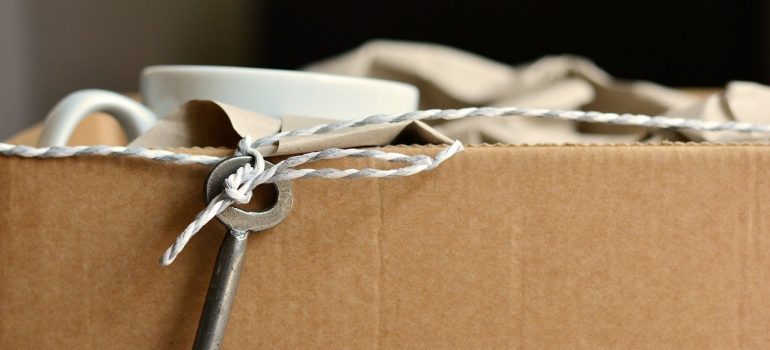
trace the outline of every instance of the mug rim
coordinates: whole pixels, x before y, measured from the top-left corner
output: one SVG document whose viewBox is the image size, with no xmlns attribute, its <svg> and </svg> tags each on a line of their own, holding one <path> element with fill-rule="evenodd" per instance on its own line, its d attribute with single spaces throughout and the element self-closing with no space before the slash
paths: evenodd
<svg viewBox="0 0 770 350">
<path fill-rule="evenodd" d="M 417 92 L 416 86 L 407 83 L 376 78 L 349 76 L 325 73 L 279 69 L 233 66 L 205 65 L 152 65 L 143 68 L 140 75 L 142 78 L 159 73 L 192 73 L 257 74 L 264 77 L 268 76 L 276 78 L 284 78 L 297 79 L 308 78 L 332 84 L 339 83 L 385 86 L 406 89 Z"/>
</svg>

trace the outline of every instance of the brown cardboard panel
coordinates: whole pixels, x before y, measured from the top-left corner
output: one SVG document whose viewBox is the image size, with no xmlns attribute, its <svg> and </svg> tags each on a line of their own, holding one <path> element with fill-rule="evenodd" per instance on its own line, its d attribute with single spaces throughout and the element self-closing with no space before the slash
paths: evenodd
<svg viewBox="0 0 770 350">
<path fill-rule="evenodd" d="M 765 349 L 770 346 L 770 199 L 770 146 L 756 145 L 671 144 L 610 146 L 473 146 L 431 172 L 400 179 L 372 180 L 294 180 L 295 207 L 284 224 L 250 238 L 248 257 L 226 339 L 225 349 L 354 349 L 675 348 L 682 349 L 727 348 Z M 171 268 L 159 267 L 157 258 L 202 207 L 201 190 L 206 167 L 162 164 L 140 159 L 93 157 L 42 160 L 0 157 L 0 348 L 177 349 L 191 346 L 215 254 L 225 229 L 213 222 L 191 242 Z M 372 160 L 348 159 L 323 162 L 315 166 L 354 167 L 378 165 Z M 389 147 L 405 153 L 437 152 L 436 147 Z"/>
</svg>

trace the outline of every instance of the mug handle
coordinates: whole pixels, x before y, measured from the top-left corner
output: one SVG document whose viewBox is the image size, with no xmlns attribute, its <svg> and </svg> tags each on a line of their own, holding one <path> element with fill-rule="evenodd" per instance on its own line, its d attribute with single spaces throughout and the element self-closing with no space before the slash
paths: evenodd
<svg viewBox="0 0 770 350">
<path fill-rule="evenodd" d="M 87 89 L 71 93 L 59 102 L 51 111 L 46 118 L 38 143 L 38 147 L 65 146 L 75 129 L 82 120 L 89 115 L 98 112 L 104 112 L 112 115 L 119 123 L 125 132 L 129 141 L 146 132 L 156 122 L 157 118 L 154 113 L 141 104 L 123 95 L 110 91 L 98 89 Z"/>
</svg>

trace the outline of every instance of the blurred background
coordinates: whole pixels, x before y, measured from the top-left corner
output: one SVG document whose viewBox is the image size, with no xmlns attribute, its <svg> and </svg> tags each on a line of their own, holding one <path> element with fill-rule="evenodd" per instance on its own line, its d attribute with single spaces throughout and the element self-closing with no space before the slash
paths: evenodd
<svg viewBox="0 0 770 350">
<path fill-rule="evenodd" d="M 156 64 L 211 64 L 293 69 L 353 48 L 369 40 L 379 38 L 435 42 L 470 51 L 507 64 L 523 63 L 548 54 L 572 53 L 588 57 L 611 74 L 621 78 L 650 80 L 677 87 L 718 87 L 730 80 L 749 80 L 770 84 L 770 0 L 694 0 L 602 1 L 536 0 L 423 2 L 400 0 L 377 1 L 221 0 L 139 0 L 112 2 L 96 0 L 64 0 L 52 1 L 0 0 L 0 140 L 43 119 L 48 110 L 67 93 L 84 88 L 103 88 L 125 92 L 136 91 L 141 67 Z"/>
</svg>

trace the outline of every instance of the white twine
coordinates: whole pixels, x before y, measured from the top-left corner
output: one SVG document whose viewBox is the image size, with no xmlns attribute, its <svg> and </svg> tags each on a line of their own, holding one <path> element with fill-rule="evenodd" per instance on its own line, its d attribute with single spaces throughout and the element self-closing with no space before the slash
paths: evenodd
<svg viewBox="0 0 770 350">
<path fill-rule="evenodd" d="M 144 158 L 162 162 L 185 164 L 193 164 L 214 165 L 223 158 L 209 156 L 197 155 L 193 155 L 162 150 L 155 150 L 140 148 L 132 148 L 100 145 L 92 146 L 78 146 L 66 147 L 58 146 L 38 148 L 29 146 L 0 143 L 0 155 L 25 157 L 34 158 L 59 158 L 75 156 L 95 155 L 112 156 L 128 156 Z"/>
<path fill-rule="evenodd" d="M 165 266 L 171 264 L 189 241 L 205 224 L 234 203 L 244 204 L 250 202 L 252 190 L 261 184 L 294 179 L 315 177 L 336 179 L 341 178 L 349 179 L 362 178 L 384 178 L 408 176 L 434 168 L 453 155 L 463 150 L 462 144 L 457 141 L 442 150 L 433 157 L 424 155 L 408 156 L 400 153 L 384 152 L 376 150 L 342 149 L 333 148 L 291 157 L 274 165 L 270 169 L 265 169 L 263 159 L 253 146 L 255 142 L 246 137 L 240 143 L 235 155 L 250 154 L 255 157 L 257 166 L 253 167 L 249 164 L 244 165 L 226 179 L 223 192 L 212 199 L 204 210 L 200 212 L 177 238 L 173 245 L 166 250 L 161 258 L 161 264 Z M 358 169 L 295 169 L 296 166 L 321 160 L 344 158 L 346 157 L 371 158 L 392 162 L 402 162 L 410 165 L 388 170 L 368 168 Z"/>
<path fill-rule="evenodd" d="M 254 140 L 247 137 L 240 141 L 235 154 L 241 155 L 248 154 L 255 158 L 255 165 L 247 164 L 226 179 L 223 192 L 213 198 L 209 204 L 177 238 L 173 245 L 166 250 L 161 259 L 163 265 L 171 264 L 189 241 L 204 225 L 228 207 L 236 203 L 249 203 L 253 189 L 261 184 L 303 178 L 329 178 L 333 179 L 378 178 L 402 177 L 433 169 L 455 154 L 463 150 L 462 143 L 456 141 L 432 157 L 425 155 L 408 156 L 403 154 L 375 150 L 343 149 L 334 148 L 290 157 L 266 170 L 262 155 L 257 151 L 258 147 L 275 143 L 286 137 L 305 136 L 327 133 L 343 129 L 378 124 L 386 124 L 420 120 L 452 120 L 473 117 L 495 117 L 516 116 L 638 126 L 650 128 L 679 129 L 702 131 L 721 131 L 770 133 L 770 125 L 739 122 L 720 122 L 646 115 L 607 113 L 587 111 L 537 109 L 513 107 L 499 108 L 486 107 L 443 110 L 436 109 L 399 114 L 381 114 L 355 120 L 343 121 L 280 133 Z M 140 157 L 170 163 L 213 165 L 223 159 L 218 157 L 192 155 L 167 151 L 136 148 L 101 146 L 54 147 L 38 148 L 0 143 L 0 155 L 42 158 L 55 158 L 86 155 L 104 155 Z M 336 159 L 345 157 L 372 158 L 389 162 L 406 163 L 403 167 L 388 170 L 371 168 L 355 169 L 295 169 L 300 165 L 327 159 Z"/>
</svg>

